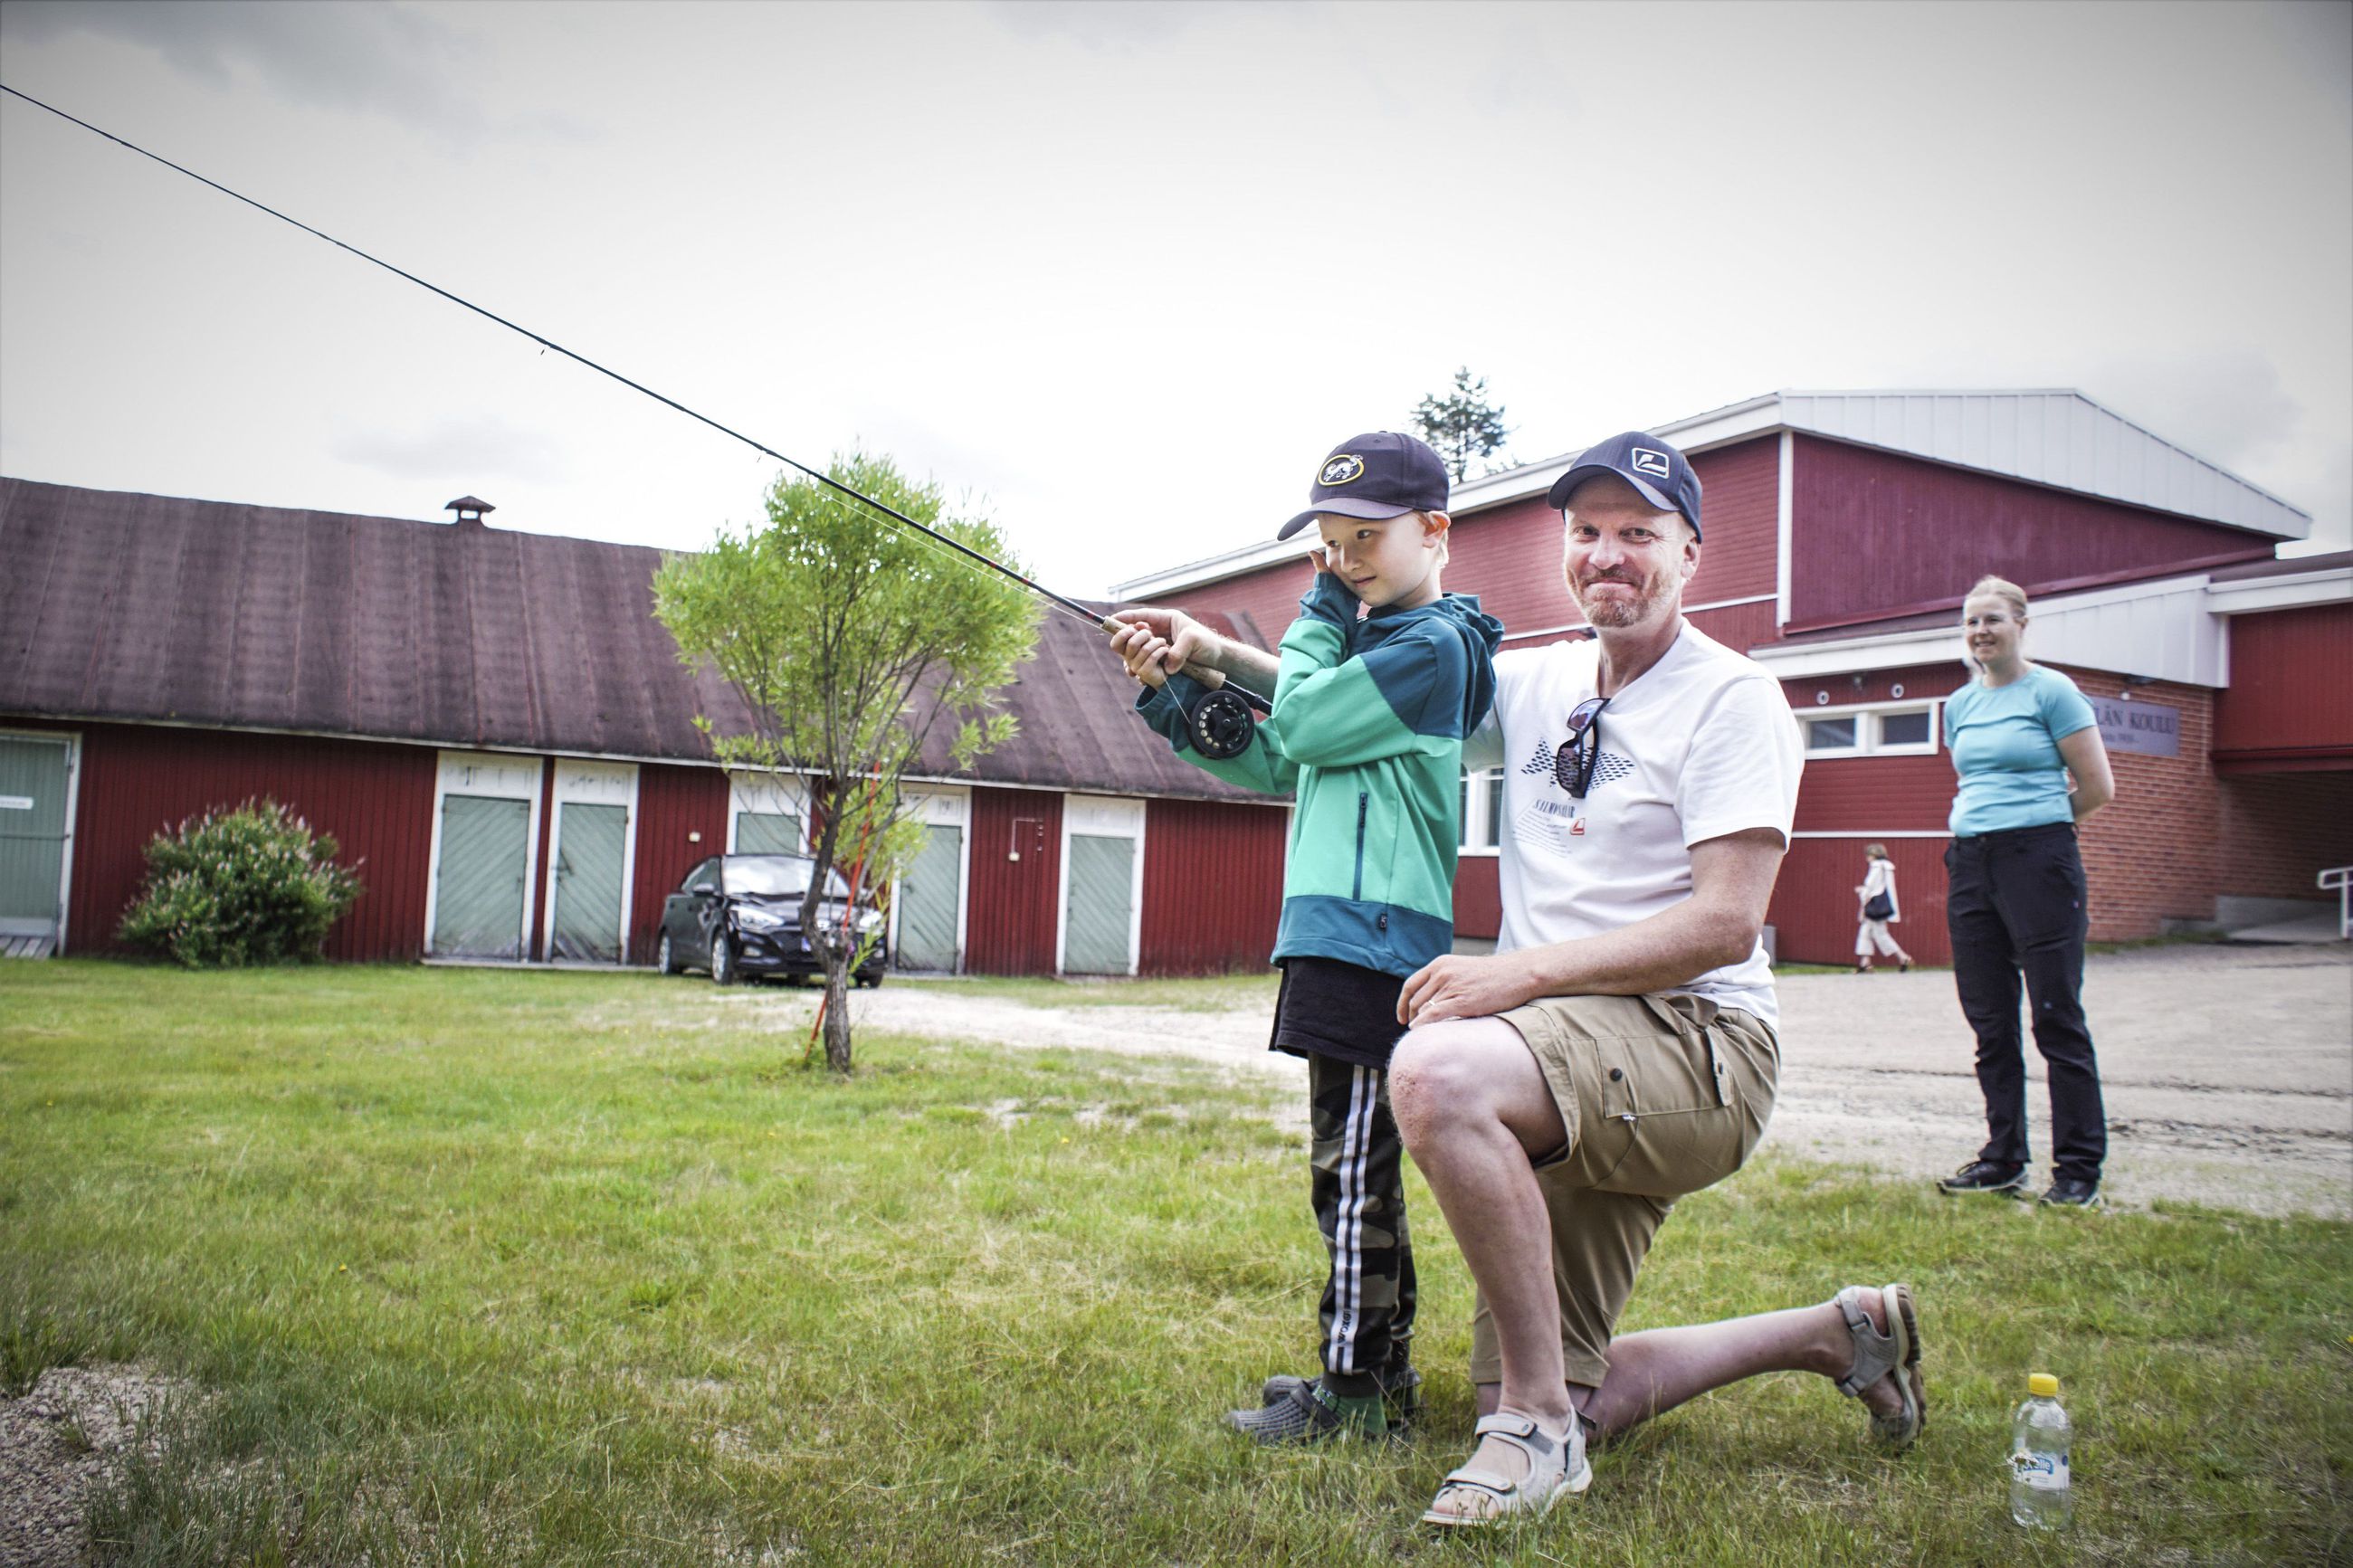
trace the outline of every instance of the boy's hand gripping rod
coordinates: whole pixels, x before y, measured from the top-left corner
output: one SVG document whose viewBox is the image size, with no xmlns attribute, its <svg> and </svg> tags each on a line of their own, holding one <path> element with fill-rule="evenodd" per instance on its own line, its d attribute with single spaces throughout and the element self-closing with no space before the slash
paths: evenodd
<svg viewBox="0 0 2353 1568">
<path fill-rule="evenodd" d="M 977 566 L 1008 578 L 1050 605 L 1112 635 L 1126 630 L 1128 624 L 1101 614 L 1048 589 L 1016 570 L 829 476 L 521 325 L 258 201 L 1 82 L 1 90 L 309 234 L 533 341 L 559 354 L 642 394 L 740 442 L 962 556 Z M 1219 761 L 1240 754 L 1255 728 L 1250 710 L 1271 711 L 1269 700 L 1231 682 L 1222 672 L 1188 660 L 1179 670 L 1208 689 L 1187 716 L 1192 741 L 1204 754 Z"/>
</svg>

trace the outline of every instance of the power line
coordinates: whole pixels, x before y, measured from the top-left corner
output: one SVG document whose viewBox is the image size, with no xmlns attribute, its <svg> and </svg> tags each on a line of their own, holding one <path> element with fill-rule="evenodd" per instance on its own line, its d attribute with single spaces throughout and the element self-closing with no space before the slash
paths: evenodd
<svg viewBox="0 0 2353 1568">
<path fill-rule="evenodd" d="M 0 90 L 273 217 L 531 340 L 545 348 L 655 400 L 782 463 L 825 486 L 1020 584 L 1063 611 L 1103 630 L 1107 617 L 1048 588 L 1002 563 L 924 523 L 667 395 L 497 313 L 193 170 L 1 82 Z"/>
</svg>

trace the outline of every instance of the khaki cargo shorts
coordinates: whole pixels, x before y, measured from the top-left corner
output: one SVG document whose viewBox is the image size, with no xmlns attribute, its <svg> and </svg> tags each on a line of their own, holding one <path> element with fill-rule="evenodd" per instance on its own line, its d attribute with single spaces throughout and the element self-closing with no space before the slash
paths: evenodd
<svg viewBox="0 0 2353 1568">
<path fill-rule="evenodd" d="M 1550 997 L 1499 1016 L 1521 1035 L 1545 1076 L 1568 1135 L 1564 1149 L 1540 1162 L 1535 1172 L 1549 1210 L 1567 1377 L 1572 1383 L 1598 1386 L 1607 1372 L 1609 1344 L 1647 1251 L 1677 1197 L 1709 1186 L 1739 1168 L 1759 1142 L 1771 1113 L 1778 1079 L 1778 1042 L 1773 1030 L 1753 1016 L 1693 995 Z M 1471 1372 L 1474 1383 L 1498 1383 L 1502 1374 L 1497 1334 L 1482 1297 L 1474 1315 Z"/>
</svg>

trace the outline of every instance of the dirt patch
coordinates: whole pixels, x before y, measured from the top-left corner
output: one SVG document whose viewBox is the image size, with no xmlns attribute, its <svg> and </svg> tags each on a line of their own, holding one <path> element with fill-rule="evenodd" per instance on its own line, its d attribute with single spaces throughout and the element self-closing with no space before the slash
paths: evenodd
<svg viewBox="0 0 2353 1568">
<path fill-rule="evenodd" d="M 23 1397 L 0 1402 L 0 1563 L 9 1568 L 70 1568 L 84 1562 L 88 1543 L 82 1510 L 90 1490 L 141 1444 L 151 1458 L 156 1450 L 155 1420 L 165 1405 L 182 1403 L 193 1396 L 192 1385 L 134 1364 L 48 1368 Z"/>
</svg>

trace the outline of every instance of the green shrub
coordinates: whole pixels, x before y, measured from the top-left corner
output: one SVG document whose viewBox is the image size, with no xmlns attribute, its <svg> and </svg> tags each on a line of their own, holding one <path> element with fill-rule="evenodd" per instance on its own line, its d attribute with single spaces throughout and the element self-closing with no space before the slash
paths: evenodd
<svg viewBox="0 0 2353 1568">
<path fill-rule="evenodd" d="M 314 835 L 305 820 L 272 800 L 248 801 L 234 810 L 216 808 L 156 836 L 144 849 L 149 869 L 145 886 L 119 929 L 123 941 L 165 953 L 187 967 L 237 967 L 317 958 L 329 930 L 359 895 L 362 884 L 354 870 L 333 863 L 339 846 L 331 836 Z"/>
</svg>

